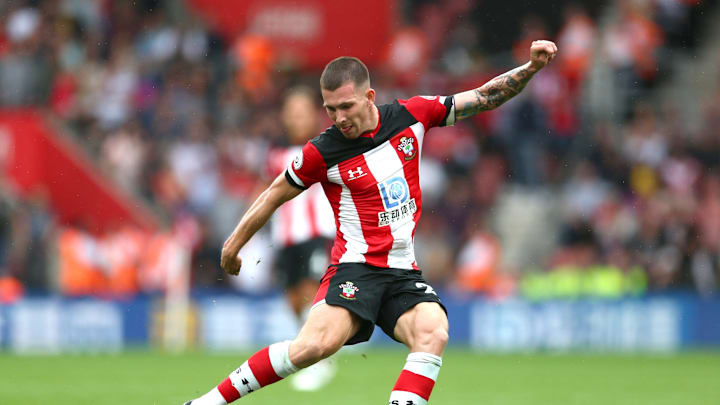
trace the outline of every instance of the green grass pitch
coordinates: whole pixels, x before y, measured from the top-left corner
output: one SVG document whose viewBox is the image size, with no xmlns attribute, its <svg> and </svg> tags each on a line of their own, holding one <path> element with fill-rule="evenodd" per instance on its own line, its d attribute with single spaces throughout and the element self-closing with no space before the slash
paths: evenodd
<svg viewBox="0 0 720 405">
<path fill-rule="evenodd" d="M 430 402 L 437 405 L 521 405 L 720 405 L 720 352 L 694 352 L 669 355 L 552 354 L 500 355 L 480 354 L 458 349 L 449 349 L 444 356 L 444 364 Z M 0 404 L 46 405 L 119 404 L 179 404 L 208 390 L 244 361 L 248 354 L 232 353 L 219 354 L 195 353 L 173 355 L 144 351 L 132 351 L 116 355 L 17 356 L 0 353 Z M 387 404 L 389 393 L 404 362 L 405 351 L 398 349 L 375 349 L 341 352 L 335 359 L 341 368 L 332 385 L 315 393 L 296 393 L 283 381 L 253 394 L 237 403 L 261 405 Z"/>
</svg>

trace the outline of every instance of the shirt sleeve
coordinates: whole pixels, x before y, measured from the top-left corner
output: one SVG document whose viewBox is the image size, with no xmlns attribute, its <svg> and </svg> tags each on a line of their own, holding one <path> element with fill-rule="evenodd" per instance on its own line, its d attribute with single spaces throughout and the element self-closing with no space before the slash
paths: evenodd
<svg viewBox="0 0 720 405">
<path fill-rule="evenodd" d="M 438 126 L 450 126 L 455 124 L 455 108 L 453 96 L 416 96 L 406 100 L 398 100 L 400 104 L 404 106 L 418 121 L 422 122 L 426 129 Z"/>
<path fill-rule="evenodd" d="M 285 176 L 288 182 L 292 185 L 303 190 L 307 189 L 314 183 L 323 181 L 327 179 L 327 170 L 325 162 L 317 148 L 309 141 L 296 156 L 285 170 Z"/>
</svg>

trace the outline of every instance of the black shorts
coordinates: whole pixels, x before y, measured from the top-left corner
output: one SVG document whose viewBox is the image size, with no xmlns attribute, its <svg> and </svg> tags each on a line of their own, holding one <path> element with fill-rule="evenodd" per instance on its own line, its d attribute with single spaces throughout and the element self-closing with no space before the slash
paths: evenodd
<svg viewBox="0 0 720 405">
<path fill-rule="evenodd" d="M 313 303 L 314 305 L 321 302 L 345 308 L 359 317 L 363 323 L 359 331 L 344 344 L 351 345 L 369 340 L 376 324 L 381 327 L 386 334 L 395 340 L 394 329 L 398 319 L 405 312 L 421 302 L 437 302 L 447 312 L 440 299 L 433 289 L 423 278 L 420 271 L 389 268 L 381 268 L 361 263 L 344 263 L 330 266 L 321 281 L 320 287 Z"/>
<path fill-rule="evenodd" d="M 304 280 L 309 279 L 314 280 L 319 282 L 329 262 L 329 256 L 330 240 L 319 237 L 298 244 L 286 246 L 278 251 L 275 264 L 276 272 L 276 276 L 280 284 L 286 288 L 295 286 Z"/>
</svg>

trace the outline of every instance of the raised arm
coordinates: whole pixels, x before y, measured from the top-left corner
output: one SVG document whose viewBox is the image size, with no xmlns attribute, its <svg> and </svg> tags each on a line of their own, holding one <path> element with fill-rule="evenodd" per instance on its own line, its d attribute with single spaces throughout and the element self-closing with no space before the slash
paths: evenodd
<svg viewBox="0 0 720 405">
<path fill-rule="evenodd" d="M 246 212 L 232 233 L 224 243 L 221 255 L 221 266 L 228 274 L 235 275 L 239 273 L 243 261 L 238 256 L 239 251 L 258 230 L 264 225 L 279 206 L 300 194 L 302 190 L 291 185 L 286 179 L 284 173 L 276 178 L 273 182 L 254 202 Z"/>
<path fill-rule="evenodd" d="M 458 120 L 470 117 L 480 112 L 494 109 L 521 92 L 535 73 L 548 64 L 554 57 L 557 52 L 557 47 L 553 42 L 541 40 L 532 42 L 530 53 L 530 61 L 523 65 L 494 78 L 478 88 L 460 93 L 454 95 L 456 112 L 455 118 Z"/>
</svg>

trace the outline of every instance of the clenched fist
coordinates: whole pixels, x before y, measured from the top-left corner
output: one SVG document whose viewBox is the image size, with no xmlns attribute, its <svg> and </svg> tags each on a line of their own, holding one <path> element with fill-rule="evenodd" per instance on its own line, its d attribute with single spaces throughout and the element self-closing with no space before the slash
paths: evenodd
<svg viewBox="0 0 720 405">
<path fill-rule="evenodd" d="M 542 40 L 537 40 L 532 43 L 530 51 L 531 56 L 529 61 L 534 69 L 539 70 L 546 66 L 555 56 L 558 50 L 557 46 L 552 41 Z"/>
<path fill-rule="evenodd" d="M 238 255 L 237 251 L 224 246 L 222 250 L 221 257 L 221 266 L 228 274 L 233 275 L 238 275 L 242 265 L 242 260 Z"/>
</svg>

